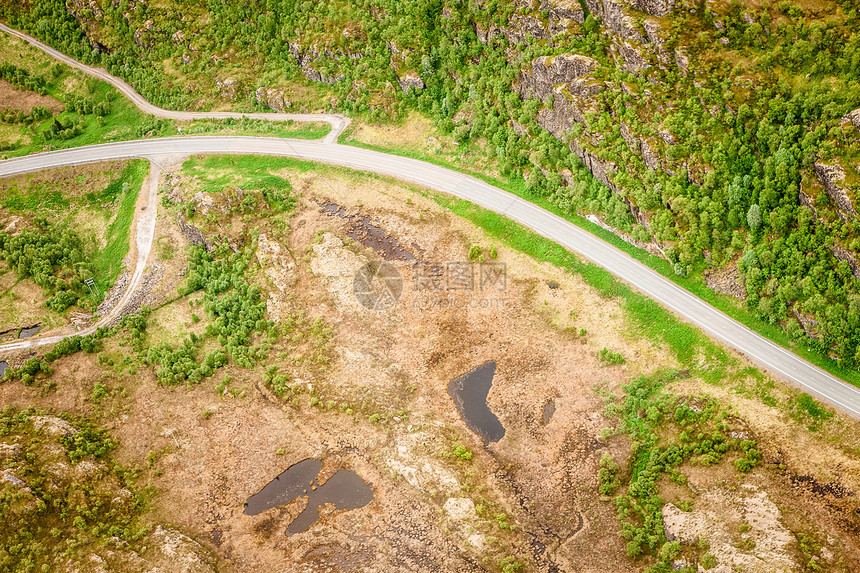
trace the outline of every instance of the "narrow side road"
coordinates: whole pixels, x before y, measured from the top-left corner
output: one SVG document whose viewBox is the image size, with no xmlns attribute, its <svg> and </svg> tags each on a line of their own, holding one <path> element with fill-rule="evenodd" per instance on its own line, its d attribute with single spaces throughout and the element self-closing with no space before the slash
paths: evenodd
<svg viewBox="0 0 860 573">
<path fill-rule="evenodd" d="M 149 102 L 122 79 L 112 75 L 104 69 L 86 65 L 37 40 L 31 36 L 0 23 L 0 31 L 25 41 L 54 58 L 95 78 L 108 82 L 124 95 L 142 111 L 156 117 L 184 121 L 203 119 L 237 119 L 246 118 L 269 121 L 326 122 L 333 127 L 323 140 L 326 143 L 334 143 L 350 122 L 350 118 L 337 114 L 311 114 L 263 113 L 205 112 L 191 112 L 168 110 L 154 105 Z"/>
<path fill-rule="evenodd" d="M 0 345 L 0 352 L 10 352 L 57 343 L 65 338 L 76 335 L 85 336 L 94 333 L 99 327 L 108 325 L 119 317 L 136 292 L 144 273 L 154 238 L 157 215 L 159 182 L 163 171 L 158 158 L 147 157 L 150 161 L 150 171 L 139 194 L 135 208 L 136 224 L 129 238 L 134 243 L 136 255 L 133 273 L 121 297 L 108 313 L 102 316 L 92 326 L 70 334 L 21 340 Z"/>
</svg>

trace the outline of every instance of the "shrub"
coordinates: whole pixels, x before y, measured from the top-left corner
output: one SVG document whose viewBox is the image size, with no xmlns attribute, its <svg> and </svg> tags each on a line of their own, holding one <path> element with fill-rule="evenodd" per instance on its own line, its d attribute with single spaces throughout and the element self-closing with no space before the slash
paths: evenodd
<svg viewBox="0 0 860 573">
<path fill-rule="evenodd" d="M 462 460 L 467 460 L 467 461 L 472 459 L 472 452 L 467 449 L 467 448 L 460 444 L 456 444 L 452 449 L 453 455 Z"/>
<path fill-rule="evenodd" d="M 599 360 L 607 366 L 624 364 L 626 361 L 624 357 L 619 353 L 614 352 L 605 347 L 599 351 Z"/>
<path fill-rule="evenodd" d="M 620 484 L 617 475 L 620 469 L 618 465 L 614 460 L 610 454 L 603 454 L 600 461 L 599 480 L 599 492 L 603 495 L 614 495 Z"/>
</svg>

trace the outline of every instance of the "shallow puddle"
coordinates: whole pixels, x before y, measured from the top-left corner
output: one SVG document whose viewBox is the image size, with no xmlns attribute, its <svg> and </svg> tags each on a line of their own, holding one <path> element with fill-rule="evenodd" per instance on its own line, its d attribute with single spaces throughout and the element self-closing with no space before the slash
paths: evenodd
<svg viewBox="0 0 860 573">
<path fill-rule="evenodd" d="M 368 484 L 352 470 L 339 470 L 321 486 L 316 480 L 322 466 L 322 460 L 307 459 L 295 464 L 279 475 L 256 494 L 250 497 L 245 505 L 244 514 L 255 515 L 272 508 L 289 503 L 301 497 L 308 497 L 308 505 L 293 521 L 288 527 L 286 535 L 291 535 L 305 531 L 319 519 L 319 508 L 327 504 L 333 504 L 336 510 L 348 510 L 362 507 L 373 501 L 373 494 Z"/>
<path fill-rule="evenodd" d="M 42 325 L 38 324 L 33 326 L 29 327 L 22 328 L 19 333 L 18 337 L 19 339 L 26 338 L 33 336 L 41 330 L 41 326 Z"/>
<path fill-rule="evenodd" d="M 493 382 L 496 366 L 496 361 L 490 361 L 451 381 L 448 386 L 448 391 L 454 402 L 460 416 L 471 430 L 482 437 L 485 444 L 499 441 L 505 434 L 505 430 L 500 421 L 490 409 L 487 404 L 487 397 Z"/>
<path fill-rule="evenodd" d="M 5 361 L 0 361 L 0 377 L 1 379 L 4 375 L 8 367 L 8 363 Z"/>
</svg>

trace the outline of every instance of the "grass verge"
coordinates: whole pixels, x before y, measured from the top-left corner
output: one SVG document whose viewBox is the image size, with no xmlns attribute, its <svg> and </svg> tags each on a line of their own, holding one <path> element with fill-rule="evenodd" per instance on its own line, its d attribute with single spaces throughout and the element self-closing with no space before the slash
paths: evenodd
<svg viewBox="0 0 860 573">
<path fill-rule="evenodd" d="M 111 286 L 118 276 L 123 260 L 129 251 L 131 227 L 138 195 L 149 169 L 148 161 L 143 160 L 133 160 L 125 167 L 119 177 L 110 184 L 109 188 L 110 192 L 123 193 L 120 202 L 116 216 L 108 228 L 105 235 L 105 247 L 93 256 L 92 265 L 98 286 L 105 292 Z"/>
</svg>

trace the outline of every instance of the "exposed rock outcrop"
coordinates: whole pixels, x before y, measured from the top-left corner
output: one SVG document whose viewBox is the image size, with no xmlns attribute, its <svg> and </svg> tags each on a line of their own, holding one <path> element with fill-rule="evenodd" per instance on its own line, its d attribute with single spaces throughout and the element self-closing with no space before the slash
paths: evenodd
<svg viewBox="0 0 860 573">
<path fill-rule="evenodd" d="M 674 0 L 630 0 L 630 5 L 634 8 L 653 16 L 662 17 L 666 16 L 670 14 L 674 5 Z"/>
<path fill-rule="evenodd" d="M 227 78 L 223 80 L 224 81 L 216 79 L 215 82 L 220 91 L 221 97 L 235 102 L 238 91 L 238 82 L 233 78 Z"/>
<path fill-rule="evenodd" d="M 854 254 L 842 247 L 837 245 L 829 248 L 835 257 L 839 260 L 848 264 L 854 278 L 860 278 L 860 264 Z"/>
<path fill-rule="evenodd" d="M 646 138 L 640 141 L 641 156 L 646 168 L 656 170 L 661 167 L 660 156 L 655 151 L 653 146 Z"/>
<path fill-rule="evenodd" d="M 598 179 L 614 191 L 618 189 L 612 180 L 612 175 L 617 171 L 617 167 L 613 162 L 601 160 L 591 152 L 581 148 L 576 142 L 572 142 L 568 145 L 572 152 L 580 158 L 586 168 Z"/>
<path fill-rule="evenodd" d="M 793 556 L 794 537 L 782 522 L 782 515 L 778 507 L 769 498 L 767 493 L 750 484 L 744 484 L 737 493 L 716 489 L 706 491 L 701 496 L 702 506 L 709 509 L 685 512 L 672 504 L 665 505 L 662 510 L 665 538 L 670 541 L 677 541 L 684 545 L 695 545 L 705 541 L 709 546 L 709 551 L 716 558 L 717 567 L 711 571 L 730 571 L 741 570 L 762 573 L 783 573 L 801 570 Z M 740 520 L 748 526 L 746 532 L 740 533 L 726 525 Z M 732 516 L 732 520 L 726 518 Z"/>
<path fill-rule="evenodd" d="M 578 0 L 541 0 L 540 7 L 541 11 L 547 11 L 551 19 L 556 21 L 560 21 L 564 19 L 569 19 L 579 23 L 583 23 L 585 19 L 585 14 L 581 4 Z"/>
<path fill-rule="evenodd" d="M 613 46 L 618 56 L 620 66 L 631 73 L 636 74 L 650 67 L 649 62 L 642 53 L 642 48 L 637 46 L 629 41 L 625 40 L 620 42 L 617 41 L 613 42 Z"/>
<path fill-rule="evenodd" d="M 411 89 L 420 90 L 425 89 L 425 85 L 421 77 L 413 70 L 402 75 L 396 75 L 397 81 L 401 89 L 405 93 Z"/>
<path fill-rule="evenodd" d="M 585 113 L 590 109 L 596 109 L 597 104 L 590 98 L 604 89 L 603 85 L 587 77 L 579 78 L 570 84 L 562 84 L 556 87 L 553 91 L 554 96 L 552 108 L 545 108 L 540 110 L 536 119 L 538 125 L 550 132 L 555 138 L 565 142 L 567 133 L 571 130 L 574 121 L 579 123 L 586 124 Z"/>
<path fill-rule="evenodd" d="M 78 429 L 65 420 L 54 416 L 33 416 L 31 420 L 35 429 L 53 437 L 66 437 L 71 436 L 77 433 Z"/>
<path fill-rule="evenodd" d="M 856 217 L 857 213 L 852 201 L 848 194 L 847 190 L 843 187 L 845 176 L 842 166 L 838 164 L 830 165 L 816 162 L 813 167 L 816 174 L 834 204 L 838 208 L 840 216 L 844 219 Z"/>
<path fill-rule="evenodd" d="M 292 103 L 285 95 L 283 90 L 273 88 L 261 87 L 256 90 L 255 95 L 257 103 L 264 105 L 276 112 L 283 112 L 292 107 Z"/>
<path fill-rule="evenodd" d="M 682 72 L 686 73 L 689 68 L 689 58 L 685 50 L 679 48 L 675 50 L 675 59 L 676 65 L 680 68 Z"/>
<path fill-rule="evenodd" d="M 522 43 L 528 44 L 528 37 L 540 40 L 545 40 L 550 38 L 549 30 L 542 21 L 532 16 L 522 16 L 518 14 L 514 14 L 511 18 L 510 25 L 501 29 L 501 33 L 507 38 L 510 43 L 514 45 Z"/>
<path fill-rule="evenodd" d="M 641 34 L 634 18 L 626 13 L 626 5 L 617 0 L 584 0 L 590 12 L 601 18 L 604 26 L 611 32 L 618 35 L 622 38 L 628 40 L 632 40 L 639 43 L 644 43 L 648 40 Z M 644 3 L 649 0 L 643 0 Z"/>
<path fill-rule="evenodd" d="M 672 55 L 665 47 L 666 40 L 664 39 L 662 34 L 663 30 L 659 23 L 653 20 L 646 20 L 643 24 L 648 40 L 652 45 L 660 62 L 664 64 L 670 64 L 672 60 Z"/>
<path fill-rule="evenodd" d="M 30 491 L 26 483 L 9 470 L 5 470 L 2 472 L 0 472 L 0 483 L 9 483 L 18 488 L 23 490 Z"/>
<path fill-rule="evenodd" d="M 177 219 L 180 230 L 188 239 L 192 244 L 204 247 L 208 252 L 212 249 L 204 234 L 201 230 L 189 224 L 185 220 L 184 216 L 181 212 L 177 214 Z"/>
<path fill-rule="evenodd" d="M 624 122 L 620 122 L 620 131 L 621 135 L 629 149 L 637 155 L 641 153 L 641 144 L 639 140 L 635 137 L 633 135 L 628 126 Z"/>
<path fill-rule="evenodd" d="M 290 51 L 306 78 L 312 81 L 329 84 L 333 84 L 343 78 L 343 75 L 333 76 L 327 76 L 314 67 L 315 62 L 323 56 L 331 58 L 335 58 L 335 54 L 329 51 L 323 54 L 314 49 L 302 50 L 298 42 L 290 42 L 289 47 Z M 358 58 L 362 55 L 354 55 Z"/>
<path fill-rule="evenodd" d="M 22 444 L 10 444 L 0 443 L 0 463 L 9 459 L 14 459 L 18 457 L 22 454 L 23 450 Z"/>
<path fill-rule="evenodd" d="M 580 55 L 568 53 L 553 57 L 547 56 L 537 58 L 532 62 L 531 73 L 524 72 L 521 77 L 520 93 L 527 98 L 536 97 L 546 101 L 553 92 L 556 85 L 570 83 L 577 79 L 590 73 L 598 66 L 598 62 L 592 58 Z"/>
<path fill-rule="evenodd" d="M 174 571 L 178 573 L 210 573 L 215 570 L 213 558 L 204 547 L 189 537 L 177 531 L 158 526 L 151 536 L 153 548 L 157 548 L 160 555 L 153 555 L 158 565 L 166 566 L 166 570 Z"/>
<path fill-rule="evenodd" d="M 842 121 L 843 124 L 850 123 L 860 132 L 860 109 L 856 109 L 843 116 Z"/>
</svg>

